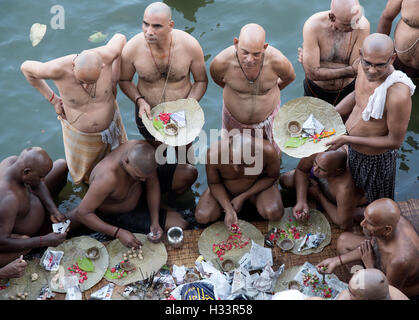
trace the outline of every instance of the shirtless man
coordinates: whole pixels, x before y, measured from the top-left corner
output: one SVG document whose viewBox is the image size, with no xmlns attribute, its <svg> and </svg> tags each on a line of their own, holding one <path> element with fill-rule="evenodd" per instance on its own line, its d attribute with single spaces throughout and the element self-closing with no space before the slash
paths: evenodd
<svg viewBox="0 0 419 320">
<path fill-rule="evenodd" d="M 398 149 L 403 142 L 409 122 L 411 111 L 411 97 L 414 91 L 414 85 L 406 75 L 399 71 L 395 72 L 392 64 L 396 56 L 391 38 L 386 35 L 375 33 L 366 38 L 360 51 L 361 62 L 359 66 L 355 92 L 351 93 L 335 108 L 343 118 L 349 117 L 345 124 L 348 134 L 335 138 L 326 144 L 330 150 L 336 150 L 346 143 L 348 147 L 349 167 L 356 187 L 364 191 L 368 202 L 385 197 L 394 198 L 396 167 L 396 158 Z M 374 104 L 370 104 L 371 109 L 367 107 L 370 96 L 374 93 L 375 89 L 384 83 L 387 79 L 391 82 L 389 87 L 381 87 L 382 91 L 377 91 L 381 96 L 373 100 Z"/>
<path fill-rule="evenodd" d="M 195 212 L 196 222 L 203 224 L 217 220 L 224 211 L 225 215 L 224 222 L 228 229 L 238 222 L 238 215 L 245 201 L 249 200 L 255 205 L 258 212 L 263 218 L 272 221 L 280 220 L 283 214 L 283 207 L 281 195 L 275 182 L 278 178 L 280 168 L 278 155 L 269 141 L 252 137 L 248 134 L 238 134 L 230 137 L 226 144 L 221 140 L 210 147 L 207 152 L 207 161 L 206 168 L 208 188 L 201 196 Z M 254 164 L 244 158 L 244 148 L 250 148 L 256 152 Z M 257 161 L 262 161 L 259 167 L 261 172 L 257 174 L 246 174 L 248 168 L 258 166 Z M 228 162 L 223 160 L 223 156 L 228 155 Z"/>
<path fill-rule="evenodd" d="M 419 78 L 419 0 L 388 0 L 387 4 L 380 18 L 376 32 L 390 35 L 393 21 L 401 11 L 401 18 L 396 27 L 394 33 L 395 49 L 397 54 L 397 58 L 394 63 L 395 68 L 404 72 L 410 77 L 415 78 Z"/>
<path fill-rule="evenodd" d="M 304 83 L 304 95 L 316 97 L 324 100 L 335 106 L 347 95 L 354 90 L 359 60 L 359 50 L 364 40 L 370 31 L 370 25 L 367 19 L 362 16 L 358 0 L 331 0 L 331 10 L 316 13 L 309 18 L 304 25 L 303 32 L 303 48 L 300 52 L 299 60 L 303 65 L 306 76 Z"/>
<path fill-rule="evenodd" d="M 66 220 L 65 216 L 59 212 L 53 201 L 51 194 L 58 194 L 67 181 L 68 170 L 65 161 L 61 159 L 53 162 L 45 151 L 37 146 L 23 150 L 19 156 L 11 156 L 3 160 L 0 164 L 0 267 L 4 266 L 35 248 L 47 246 L 55 247 L 65 240 L 67 233 L 57 234 L 53 232 L 46 234 L 44 228 L 48 223 L 46 216 L 53 223 L 62 222 Z"/>
<path fill-rule="evenodd" d="M 280 102 L 280 91 L 290 84 L 296 77 L 292 64 L 280 51 L 265 43 L 266 32 L 261 26 L 252 23 L 244 26 L 241 30 L 239 38 L 234 38 L 233 45 L 225 49 L 214 58 L 210 66 L 210 72 L 214 82 L 223 88 L 223 107 L 222 128 L 228 131 L 235 129 L 252 129 L 252 134 L 261 137 L 263 131 L 263 137 L 273 144 L 280 156 L 280 150 L 274 141 L 272 135 L 272 126 L 273 118 L 279 110 Z"/>
<path fill-rule="evenodd" d="M 193 184 L 197 176 L 196 168 L 187 164 L 157 166 L 155 158 L 155 149 L 145 141 L 130 140 L 113 151 L 102 160 L 94 169 L 90 177 L 90 186 L 85 196 L 77 208 L 70 213 L 71 219 L 82 223 L 91 229 L 118 238 L 126 247 L 138 247 L 140 243 L 128 229 L 138 232 L 145 233 L 152 232 L 152 241 L 159 241 L 163 233 L 162 227 L 166 230 L 173 226 L 179 226 L 184 229 L 188 226 L 179 213 L 172 210 L 163 210 L 160 206 L 160 200 L 161 192 L 169 191 L 178 194 L 182 193 Z M 146 194 L 147 209 L 143 210 L 139 207 L 142 193 Z M 120 224 L 120 226 L 115 226 L 105 220 Z M 123 213 L 125 218 L 118 220 Z"/>
<path fill-rule="evenodd" d="M 343 229 L 347 230 L 352 227 L 357 206 L 363 205 L 361 192 L 355 188 L 351 175 L 347 166 L 347 155 L 344 147 L 336 151 L 323 152 L 314 154 L 312 156 L 301 159 L 296 169 L 281 176 L 280 182 L 282 187 L 287 188 L 296 188 L 297 202 L 293 209 L 293 215 L 298 219 L 303 219 L 309 211 L 308 195 L 312 196 L 316 201 L 320 203 L 333 222 Z"/>
<path fill-rule="evenodd" d="M 72 54 L 43 63 L 36 61 L 26 61 L 21 65 L 21 69 L 30 84 L 36 88 L 54 107 L 62 126 L 66 158 L 74 183 L 88 182 L 89 175 L 95 164 L 114 148 L 127 140 L 126 134 L 115 98 L 116 90 L 115 76 L 119 73 L 120 56 L 127 39 L 123 34 L 115 34 L 105 46 L 83 51 L 79 54 Z M 52 79 L 60 94 L 56 94 L 47 84 L 46 79 Z M 103 137 L 107 138 L 107 143 L 102 142 Z"/>
<path fill-rule="evenodd" d="M 413 227 L 404 217 L 400 215 L 400 209 L 395 201 L 387 198 L 383 198 L 375 201 L 366 207 L 364 214 L 364 219 L 361 223 L 365 236 L 356 235 L 348 232 L 342 233 L 338 239 L 337 248 L 339 256 L 327 259 L 319 263 L 317 267 L 320 271 L 322 267 L 327 267 L 326 272 L 331 274 L 336 266 L 361 260 L 366 268 L 377 268 L 385 273 L 390 285 L 399 289 L 410 298 L 419 295 L 419 236 L 415 231 Z"/>
<path fill-rule="evenodd" d="M 336 298 L 336 300 L 409 300 L 409 298 L 399 290 L 393 286 L 389 285 L 388 281 L 384 273 L 377 269 L 370 268 L 360 270 L 355 273 L 350 280 L 348 285 L 348 289 L 341 292 Z"/>
<path fill-rule="evenodd" d="M 122 53 L 122 60 L 121 75 L 119 84 L 121 89 L 135 104 L 135 118 L 139 132 L 144 138 L 156 147 L 160 145 L 145 127 L 142 121 L 144 111 L 151 120 L 151 109 L 162 102 L 188 98 L 193 98 L 199 101 L 206 91 L 208 81 L 202 48 L 194 37 L 183 31 L 174 28 L 174 22 L 171 18 L 171 8 L 161 2 L 154 2 L 145 9 L 142 24 L 143 32 L 136 35 L 128 41 Z M 132 80 L 135 73 L 138 73 L 138 82 L 136 86 Z M 191 82 L 190 75 L 193 75 L 194 83 Z"/>
</svg>

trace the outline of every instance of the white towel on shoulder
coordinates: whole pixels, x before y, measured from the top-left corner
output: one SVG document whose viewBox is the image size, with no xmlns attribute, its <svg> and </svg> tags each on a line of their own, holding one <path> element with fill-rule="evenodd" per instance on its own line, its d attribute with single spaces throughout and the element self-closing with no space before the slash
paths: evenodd
<svg viewBox="0 0 419 320">
<path fill-rule="evenodd" d="M 367 121 L 372 117 L 376 119 L 381 119 L 383 115 L 385 103 L 386 101 L 387 89 L 395 83 L 400 82 L 405 84 L 409 87 L 411 96 L 413 95 L 416 87 L 410 78 L 406 74 L 402 72 L 397 70 L 390 74 L 384 82 L 380 86 L 375 89 L 373 94 L 369 98 L 367 106 L 362 113 L 362 120 Z"/>
</svg>

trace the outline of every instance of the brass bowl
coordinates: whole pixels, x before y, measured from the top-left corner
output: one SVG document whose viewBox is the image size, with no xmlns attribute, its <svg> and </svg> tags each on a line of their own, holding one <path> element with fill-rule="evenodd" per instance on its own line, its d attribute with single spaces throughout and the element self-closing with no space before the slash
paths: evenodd
<svg viewBox="0 0 419 320">
<path fill-rule="evenodd" d="M 178 126 L 174 123 L 169 123 L 165 126 L 164 131 L 167 135 L 174 136 L 178 134 Z"/>
<path fill-rule="evenodd" d="M 100 249 L 97 247 L 92 247 L 88 249 L 87 248 L 85 255 L 88 259 L 93 260 L 97 260 L 100 256 Z"/>
<path fill-rule="evenodd" d="M 302 131 L 302 125 L 297 121 L 290 121 L 287 125 L 287 129 L 291 136 L 292 137 L 296 137 L 300 136 L 300 135 Z"/>
<path fill-rule="evenodd" d="M 295 289 L 293 290 L 297 290 L 301 292 L 302 291 L 302 287 L 300 283 L 299 282 L 295 280 L 292 280 L 288 282 L 288 289 L 290 290 Z"/>
<path fill-rule="evenodd" d="M 294 246 L 294 241 L 290 239 L 282 239 L 278 244 L 278 245 L 283 251 L 287 251 L 291 250 Z"/>
</svg>

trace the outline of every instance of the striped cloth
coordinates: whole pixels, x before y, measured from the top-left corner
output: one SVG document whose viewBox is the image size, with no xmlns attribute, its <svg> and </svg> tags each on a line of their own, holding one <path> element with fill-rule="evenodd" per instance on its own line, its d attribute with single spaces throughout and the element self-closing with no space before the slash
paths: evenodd
<svg viewBox="0 0 419 320">
<path fill-rule="evenodd" d="M 369 203 L 381 198 L 389 198 L 394 200 L 396 169 L 396 164 L 398 149 L 392 149 L 382 154 L 376 155 L 367 155 L 356 151 L 349 144 L 348 149 L 348 157 L 349 167 L 354 183 L 359 189 L 363 190 Z"/>
<path fill-rule="evenodd" d="M 114 149 L 128 140 L 124 125 L 120 114 L 117 102 L 115 100 L 115 112 L 114 117 L 109 127 L 101 132 L 95 133 L 88 133 L 82 132 L 70 125 L 68 121 L 58 116 L 62 126 L 63 139 L 66 159 L 69 170 L 75 184 L 79 184 L 82 182 L 89 183 L 89 176 L 95 165 Z"/>
<path fill-rule="evenodd" d="M 269 140 L 269 141 L 274 147 L 277 152 L 279 157 L 281 157 L 281 151 L 279 147 L 275 142 L 273 138 L 273 120 L 275 116 L 278 112 L 280 108 L 280 102 L 271 114 L 263 121 L 259 123 L 253 124 L 245 124 L 241 123 L 233 117 L 233 116 L 225 106 L 223 101 L 222 122 L 222 128 L 228 132 L 234 129 L 238 129 L 241 131 L 244 129 L 252 129 L 252 136 L 260 136 L 256 133 L 261 130 L 254 130 L 257 129 L 262 129 L 264 133 L 262 137 Z"/>
</svg>

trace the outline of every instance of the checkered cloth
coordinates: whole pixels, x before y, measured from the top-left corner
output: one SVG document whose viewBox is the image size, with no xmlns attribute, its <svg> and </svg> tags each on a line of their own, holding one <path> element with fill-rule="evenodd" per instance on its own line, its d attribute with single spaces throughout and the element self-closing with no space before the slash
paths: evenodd
<svg viewBox="0 0 419 320">
<path fill-rule="evenodd" d="M 394 199 L 396 168 L 396 162 L 398 151 L 398 149 L 391 150 L 379 155 L 368 155 L 357 152 L 349 145 L 348 151 L 349 157 L 349 166 L 352 177 L 356 186 L 365 192 L 365 195 L 369 203 L 381 198 L 387 198 Z"/>
</svg>

